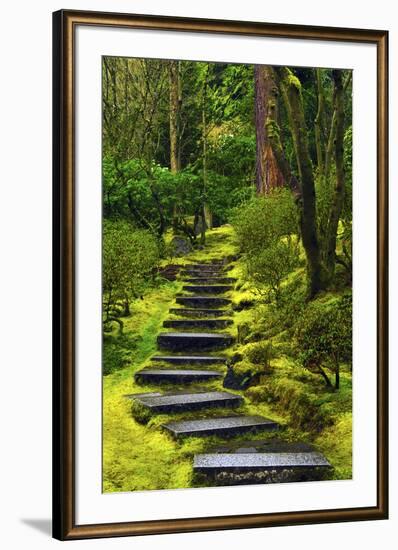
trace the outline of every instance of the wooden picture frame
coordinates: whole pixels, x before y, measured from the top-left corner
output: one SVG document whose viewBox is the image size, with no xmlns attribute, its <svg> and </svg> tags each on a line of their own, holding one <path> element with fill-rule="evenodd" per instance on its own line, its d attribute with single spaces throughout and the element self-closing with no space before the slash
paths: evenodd
<svg viewBox="0 0 398 550">
<path fill-rule="evenodd" d="M 53 439 L 53 536 L 60 540 L 200 531 L 382 519 L 388 518 L 388 373 L 387 369 L 388 331 L 388 286 L 387 273 L 388 249 L 388 32 L 377 30 L 302 26 L 283 24 L 195 19 L 126 14 L 71 11 L 61 10 L 53 14 L 53 134 L 54 138 L 53 153 L 53 256 Z M 368 507 L 329 509 L 236 515 L 224 515 L 222 509 L 218 517 L 200 517 L 143 521 L 115 522 L 79 525 L 75 519 L 75 497 L 76 489 L 75 466 L 75 427 L 76 423 L 75 398 L 75 333 L 76 311 L 75 278 L 75 109 L 75 43 L 76 29 L 80 26 L 90 26 L 200 33 L 210 33 L 258 37 L 272 37 L 290 40 L 299 39 L 376 45 L 377 51 L 377 325 L 377 506 Z"/>
</svg>

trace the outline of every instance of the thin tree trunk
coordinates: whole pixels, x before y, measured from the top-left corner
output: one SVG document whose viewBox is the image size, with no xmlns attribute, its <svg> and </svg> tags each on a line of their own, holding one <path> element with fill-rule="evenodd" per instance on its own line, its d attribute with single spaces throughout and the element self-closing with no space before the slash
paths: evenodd
<svg viewBox="0 0 398 550">
<path fill-rule="evenodd" d="M 338 226 L 343 206 L 345 186 L 344 168 L 344 93 L 342 79 L 342 75 L 340 70 L 333 70 L 332 73 L 334 84 L 334 103 L 336 119 L 335 153 L 336 175 L 336 181 L 330 211 L 328 227 L 328 235 L 326 253 L 326 263 L 329 276 L 332 277 L 334 273 L 336 256 L 336 246 Z"/>
<path fill-rule="evenodd" d="M 178 131 L 179 109 L 179 74 L 178 61 L 169 61 L 169 93 L 170 105 L 169 112 L 170 134 L 170 165 L 172 173 L 176 173 L 180 168 L 179 164 L 178 145 Z"/>
<path fill-rule="evenodd" d="M 340 387 L 340 371 L 339 364 L 336 365 L 335 376 L 335 388 L 337 391 Z"/>
<path fill-rule="evenodd" d="M 207 137 L 206 106 L 207 84 L 207 73 L 203 84 L 202 99 L 202 149 L 203 163 L 202 186 L 202 205 L 200 214 L 202 218 L 201 237 L 201 242 L 202 246 L 205 242 L 206 222 L 206 203 L 205 196 L 206 198 L 207 170 Z"/>
<path fill-rule="evenodd" d="M 333 157 L 334 148 L 336 133 L 336 126 L 337 122 L 336 117 L 336 108 L 334 108 L 329 134 L 328 141 L 325 153 L 324 173 L 325 177 L 325 181 L 327 181 L 329 177 L 330 173 L 330 169 Z M 351 82 L 352 77 L 352 73 L 350 73 L 347 78 L 343 86 L 343 96 Z"/>
<path fill-rule="evenodd" d="M 315 121 L 315 139 L 317 156 L 318 172 L 322 177 L 324 170 L 324 157 L 322 135 L 322 124 L 324 109 L 324 95 L 321 77 L 321 69 L 315 69 L 315 74 L 317 86 L 318 98 L 318 107 L 316 116 Z"/>
<path fill-rule="evenodd" d="M 333 388 L 333 385 L 330 379 L 324 370 L 320 365 L 317 365 L 317 368 L 320 374 L 323 378 L 324 379 L 327 386 L 327 387 L 332 388 Z"/>
</svg>

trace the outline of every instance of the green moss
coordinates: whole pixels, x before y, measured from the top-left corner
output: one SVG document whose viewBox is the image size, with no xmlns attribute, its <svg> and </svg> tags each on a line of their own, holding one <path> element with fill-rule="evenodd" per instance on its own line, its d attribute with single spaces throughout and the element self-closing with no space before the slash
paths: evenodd
<svg viewBox="0 0 398 550">
<path fill-rule="evenodd" d="M 280 131 L 279 126 L 276 121 L 269 117 L 268 117 L 266 122 L 266 126 L 269 139 L 274 139 L 279 140 L 280 138 Z"/>
<path fill-rule="evenodd" d="M 324 453 L 326 457 L 333 466 L 335 479 L 352 479 L 352 412 L 346 412 L 340 416 L 336 423 L 331 427 L 327 429 L 317 438 L 315 442 L 320 451 Z"/>
<path fill-rule="evenodd" d="M 301 85 L 300 81 L 293 73 L 290 69 L 287 69 L 285 76 L 285 80 L 288 86 L 292 86 L 298 90 L 300 93 L 301 91 Z"/>
<path fill-rule="evenodd" d="M 190 256 L 176 259 L 175 263 L 184 265 L 192 261 L 204 262 L 225 256 L 233 258 L 226 275 L 237 278 L 239 282 L 230 294 L 234 305 L 243 305 L 242 309 L 233 311 L 234 324 L 229 330 L 238 341 L 223 352 L 230 357 L 239 353 L 242 359 L 233 365 L 236 370 L 243 373 L 257 374 L 256 384 L 243 391 L 233 391 L 245 398 L 245 403 L 233 412 L 240 414 L 263 415 L 280 423 L 282 429 L 276 434 L 261 433 L 250 435 L 250 439 L 279 438 L 289 441 L 309 441 L 325 455 L 335 468 L 334 475 L 336 479 L 347 479 L 351 474 L 351 373 L 347 367 L 342 368 L 341 389 L 337 392 L 328 392 L 319 377 L 301 367 L 294 358 L 294 351 L 285 313 L 266 303 L 245 278 L 241 260 L 235 256 L 237 251 L 232 228 L 224 226 L 208 232 L 206 249 L 194 251 Z M 181 290 L 182 281 L 164 284 L 148 293 L 143 300 L 138 300 L 131 306 L 131 316 L 124 319 L 124 334 L 119 336 L 116 330 L 104 339 L 104 356 L 111 373 L 104 377 L 103 392 L 103 486 L 104 492 L 168 489 L 203 486 L 207 483 L 193 478 L 192 463 L 194 453 L 209 452 L 215 447 L 225 444 L 225 440 L 217 437 L 195 438 L 190 437 L 176 441 L 161 427 L 164 422 L 183 419 L 231 415 L 231 410 L 210 410 L 159 415 L 152 415 L 124 395 L 155 391 L 176 391 L 187 389 L 187 385 L 153 384 L 138 385 L 134 379 L 134 373 L 150 364 L 149 358 L 156 350 L 156 338 L 174 302 L 175 294 Z M 282 287 L 287 299 L 287 311 L 292 310 L 292 302 L 301 300 L 300 289 L 305 287 L 304 270 L 300 267 L 283 280 Z M 195 391 L 222 390 L 222 379 L 193 386 Z M 327 306 L 339 297 L 337 293 L 329 292 L 318 296 L 320 307 Z M 272 343 L 272 369 L 264 370 L 264 353 Z M 238 338 L 239 327 L 247 329 L 242 342 Z M 247 439 L 247 435 L 233 437 L 236 444 Z M 297 316 L 292 312 L 291 316 L 294 322 Z"/>
</svg>

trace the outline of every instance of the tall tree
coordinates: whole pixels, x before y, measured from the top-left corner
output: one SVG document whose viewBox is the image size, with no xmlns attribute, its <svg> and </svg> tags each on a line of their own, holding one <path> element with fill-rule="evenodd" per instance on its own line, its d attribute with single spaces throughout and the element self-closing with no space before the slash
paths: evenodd
<svg viewBox="0 0 398 550">
<path fill-rule="evenodd" d="M 300 220 L 302 241 L 306 253 L 309 282 L 309 292 L 311 297 L 315 296 L 324 286 L 324 281 L 319 242 L 317 231 L 315 184 L 313 168 L 309 151 L 308 138 L 300 82 L 287 67 L 276 67 L 275 70 L 288 115 L 293 141 L 299 176 L 300 186 Z"/>
<path fill-rule="evenodd" d="M 344 93 L 342 75 L 341 70 L 333 70 L 332 75 L 334 83 L 334 113 L 336 130 L 335 131 L 335 155 L 336 179 L 332 197 L 328 223 L 328 229 L 327 240 L 325 248 L 325 263 L 330 275 L 334 276 L 334 271 L 336 259 L 336 245 L 338 225 L 343 206 L 345 188 L 344 165 L 344 124 L 345 120 L 344 107 Z"/>
<path fill-rule="evenodd" d="M 304 112 L 304 104 L 301 89 L 301 83 L 288 67 L 275 67 L 274 71 L 284 102 L 288 116 L 290 129 L 293 141 L 299 179 L 294 178 L 291 168 L 285 156 L 280 137 L 279 128 L 274 118 L 269 117 L 267 121 L 267 128 L 277 162 L 296 198 L 300 213 L 301 236 L 306 254 L 309 284 L 309 294 L 311 298 L 321 290 L 329 286 L 333 278 L 336 260 L 336 248 L 338 224 L 342 210 L 344 197 L 344 160 L 343 156 L 344 128 L 344 90 L 341 71 L 335 69 L 332 74 L 334 85 L 334 108 L 330 131 L 334 133 L 334 139 L 336 171 L 336 183 L 333 191 L 328 209 L 326 226 L 320 234 L 317 219 L 317 210 L 314 169 L 312 163 L 309 150 L 308 132 Z"/>
<path fill-rule="evenodd" d="M 170 165 L 172 173 L 176 173 L 180 169 L 179 148 L 179 124 L 180 102 L 179 65 L 179 61 L 169 61 L 169 91 L 170 107 L 169 111 L 170 131 Z"/>
<path fill-rule="evenodd" d="M 275 157 L 268 134 L 266 121 L 270 119 L 277 120 L 277 107 L 276 86 L 272 67 L 264 65 L 255 65 L 254 71 L 255 89 L 255 117 L 256 139 L 256 188 L 259 195 L 268 194 L 273 188 L 284 186 L 284 179 Z"/>
<path fill-rule="evenodd" d="M 315 74 L 317 89 L 318 104 L 317 108 L 317 112 L 315 120 L 315 139 L 317 158 L 318 171 L 320 176 L 323 176 L 324 170 L 324 148 L 322 128 L 323 120 L 324 117 L 325 101 L 324 91 L 322 83 L 322 70 L 318 68 L 315 69 Z"/>
</svg>

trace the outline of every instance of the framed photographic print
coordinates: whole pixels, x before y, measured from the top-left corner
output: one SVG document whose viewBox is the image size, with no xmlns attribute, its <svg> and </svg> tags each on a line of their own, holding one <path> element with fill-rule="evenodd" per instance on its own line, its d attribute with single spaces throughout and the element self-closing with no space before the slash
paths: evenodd
<svg viewBox="0 0 398 550">
<path fill-rule="evenodd" d="M 386 31 L 72 11 L 58 11 L 54 15 L 54 534 L 60 540 L 377 519 L 387 518 L 387 311 L 388 35 Z"/>
</svg>

